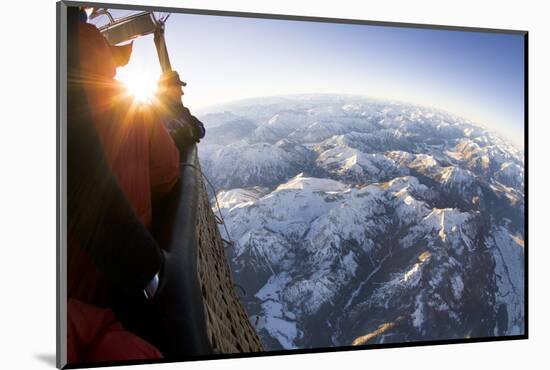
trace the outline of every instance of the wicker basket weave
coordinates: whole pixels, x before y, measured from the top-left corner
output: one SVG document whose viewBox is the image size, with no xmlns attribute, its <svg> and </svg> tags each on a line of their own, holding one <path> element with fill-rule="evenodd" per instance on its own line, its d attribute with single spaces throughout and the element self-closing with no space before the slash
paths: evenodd
<svg viewBox="0 0 550 370">
<path fill-rule="evenodd" d="M 263 351 L 263 347 L 258 336 L 253 327 L 239 298 L 236 293 L 229 265 L 224 252 L 224 243 L 221 238 L 217 223 L 211 208 L 202 176 L 197 176 L 199 180 L 199 194 L 197 214 L 198 262 L 198 268 L 206 316 L 208 335 L 214 352 L 227 354 L 231 353 L 258 352 Z"/>
</svg>

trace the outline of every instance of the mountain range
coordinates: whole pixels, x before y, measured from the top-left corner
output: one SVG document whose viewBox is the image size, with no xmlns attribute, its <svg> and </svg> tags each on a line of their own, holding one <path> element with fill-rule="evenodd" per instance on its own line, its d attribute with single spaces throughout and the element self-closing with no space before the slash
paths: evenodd
<svg viewBox="0 0 550 370">
<path fill-rule="evenodd" d="M 234 244 L 225 250 L 236 282 L 246 292 L 241 299 L 267 350 L 341 346 L 365 344 L 515 335 L 524 334 L 524 152 L 496 134 L 463 118 L 436 109 L 395 102 L 343 95 L 297 95 L 254 99 L 214 107 L 200 116 L 207 129 L 207 136 L 199 145 L 199 156 L 204 173 L 215 186 L 217 201 L 212 193 L 212 206 L 215 213 L 221 213 Z"/>
</svg>

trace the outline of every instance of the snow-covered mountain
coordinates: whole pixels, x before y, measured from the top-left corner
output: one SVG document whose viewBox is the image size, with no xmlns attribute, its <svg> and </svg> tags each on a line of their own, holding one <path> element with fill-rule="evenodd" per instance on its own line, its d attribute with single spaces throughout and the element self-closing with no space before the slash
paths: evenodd
<svg viewBox="0 0 550 370">
<path fill-rule="evenodd" d="M 218 189 L 217 198 L 234 246 L 227 250 L 235 280 L 247 293 L 242 300 L 267 349 L 325 347 L 329 346 L 523 334 L 524 330 L 524 177 L 523 152 L 496 135 L 461 118 L 433 109 L 350 96 L 322 95 L 304 95 L 249 100 L 219 107 L 201 116 L 207 128 L 207 137 L 198 147 L 204 173 Z M 219 212 L 213 199 L 213 210 Z"/>
</svg>

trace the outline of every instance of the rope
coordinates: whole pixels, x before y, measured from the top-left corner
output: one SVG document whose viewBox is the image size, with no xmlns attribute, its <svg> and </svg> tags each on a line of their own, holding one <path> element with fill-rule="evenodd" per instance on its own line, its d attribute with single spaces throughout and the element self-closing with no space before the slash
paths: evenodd
<svg viewBox="0 0 550 370">
<path fill-rule="evenodd" d="M 193 164 L 181 164 L 181 165 L 190 167 L 198 171 L 200 175 L 204 178 L 211 188 L 214 194 L 216 205 L 219 215 L 219 217 L 214 214 L 217 223 L 223 225 L 227 236 L 227 240 L 222 238 L 222 242 L 223 241 L 229 245 L 227 246 L 233 246 L 234 244 L 226 225 L 217 196 L 216 189 L 207 177 L 202 171 L 201 169 Z"/>
<path fill-rule="evenodd" d="M 236 283 L 233 284 L 233 285 L 241 290 L 243 294 L 243 297 L 247 295 L 246 290 L 240 285 Z"/>
<path fill-rule="evenodd" d="M 227 240 L 223 238 L 220 239 L 229 246 L 233 246 L 234 244 L 234 242 L 229 240 Z"/>
<path fill-rule="evenodd" d="M 228 240 L 221 238 L 221 240 L 229 246 L 233 246 L 234 242 L 231 237 L 228 230 L 223 217 L 217 196 L 216 189 L 207 177 L 202 171 L 201 169 L 193 164 L 181 164 L 184 166 L 188 166 L 199 172 L 200 175 L 204 178 L 211 188 L 214 194 L 217 209 L 219 214 L 219 218 L 214 214 L 216 221 L 223 225 L 227 236 Z M 234 287 L 240 289 L 243 295 L 243 297 L 247 297 L 247 292 L 240 284 L 234 283 Z"/>
</svg>

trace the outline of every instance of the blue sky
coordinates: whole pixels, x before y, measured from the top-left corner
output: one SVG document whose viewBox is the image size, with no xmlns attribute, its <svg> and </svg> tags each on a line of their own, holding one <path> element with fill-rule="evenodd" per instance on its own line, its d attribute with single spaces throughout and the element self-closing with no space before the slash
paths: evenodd
<svg viewBox="0 0 550 370">
<path fill-rule="evenodd" d="M 347 93 L 412 102 L 443 109 L 471 119 L 504 135 L 522 148 L 524 117 L 524 75 L 523 36 L 518 35 L 341 24 L 179 14 L 172 14 L 167 23 L 166 39 L 173 66 L 188 84 L 183 103 L 194 109 L 244 98 L 299 93 Z M 151 35 L 135 41 L 134 52 L 129 65 L 118 70 L 121 79 L 139 75 L 154 82 L 160 73 Z"/>
</svg>

